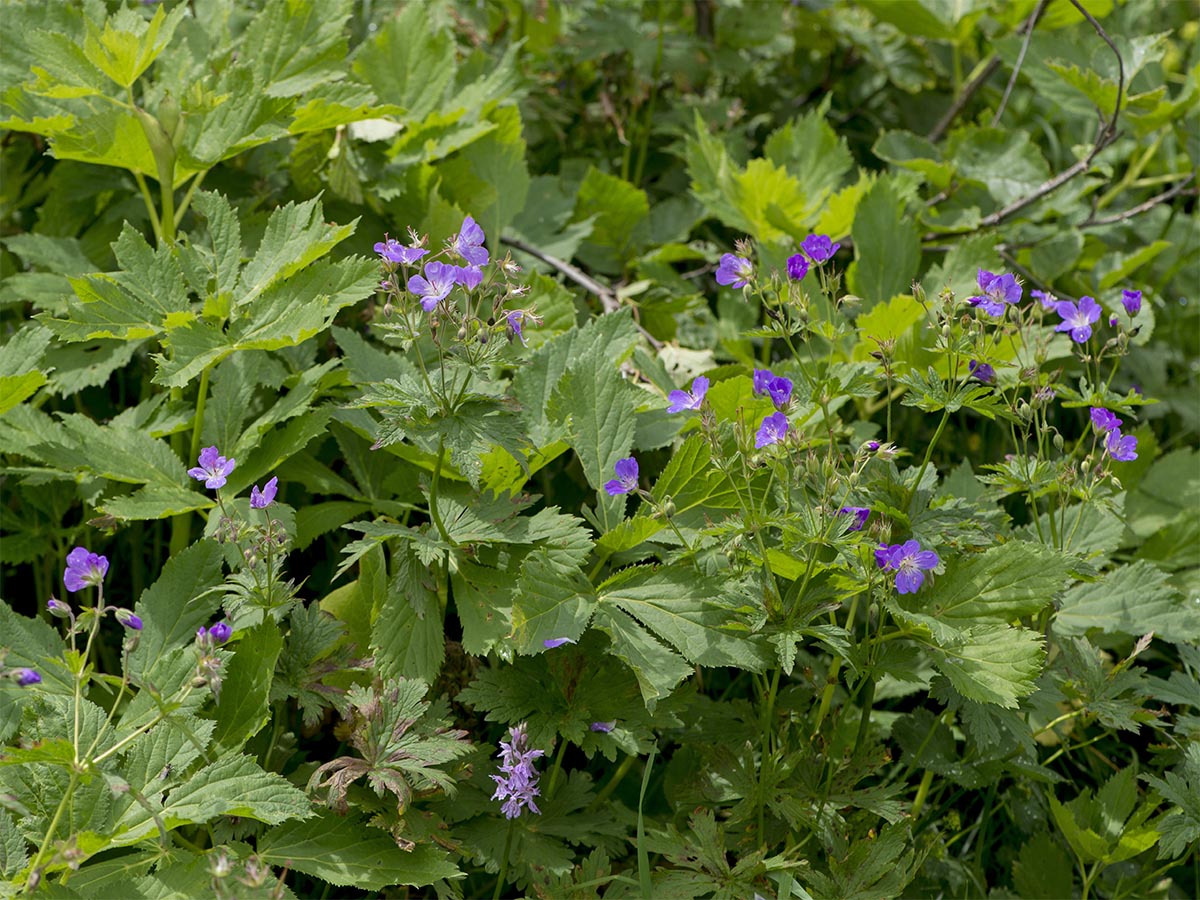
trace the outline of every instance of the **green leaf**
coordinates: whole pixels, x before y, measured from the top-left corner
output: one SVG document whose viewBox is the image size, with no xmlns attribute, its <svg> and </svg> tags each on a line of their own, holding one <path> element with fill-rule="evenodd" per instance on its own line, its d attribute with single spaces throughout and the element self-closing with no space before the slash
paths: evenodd
<svg viewBox="0 0 1200 900">
<path fill-rule="evenodd" d="M 564 561 L 562 554 L 540 547 L 523 560 L 512 608 L 512 635 L 519 653 L 541 652 L 545 639 L 563 637 L 578 640 L 586 627 L 596 604 L 595 592 L 583 571 L 568 559 Z"/>
<path fill-rule="evenodd" d="M 27 857 L 26 842 L 17 828 L 12 816 L 5 810 L 0 810 L 0 875 L 7 877 L 14 875 L 26 865 Z"/>
<path fill-rule="evenodd" d="M 15 407 L 34 394 L 43 385 L 47 383 L 47 378 L 41 371 L 33 371 L 18 375 L 6 375 L 0 376 L 0 415 Z"/>
<path fill-rule="evenodd" d="M 684 658 L 658 641 L 629 616 L 615 608 L 611 609 L 602 606 L 597 609 L 593 623 L 594 627 L 608 634 L 612 641 L 610 652 L 630 666 L 636 677 L 647 708 L 652 711 L 659 700 L 667 697 L 682 680 L 692 674 L 693 668 Z"/>
<path fill-rule="evenodd" d="M 764 156 L 773 163 L 782 167 L 797 180 L 808 207 L 815 210 L 822 207 L 853 167 L 853 159 L 844 138 L 840 138 L 824 119 L 830 105 L 828 94 L 826 101 L 810 111 L 791 120 L 768 136 L 764 146 Z M 804 216 L 805 223 L 811 220 L 812 212 Z"/>
<path fill-rule="evenodd" d="M 456 571 L 450 576 L 456 607 L 463 630 L 462 645 L 466 652 L 481 656 L 500 646 L 503 640 L 512 630 L 512 610 L 516 580 L 513 574 L 459 560 Z"/>
<path fill-rule="evenodd" d="M 1064 596 L 1055 620 L 1055 630 L 1065 635 L 1082 635 L 1095 628 L 1107 634 L 1121 634 L 1137 637 L 1150 632 L 1163 639 L 1176 643 L 1184 643 L 1200 639 L 1200 609 L 1168 582 L 1168 575 L 1146 560 L 1139 560 L 1108 572 L 1100 581 L 1075 585 Z"/>
<path fill-rule="evenodd" d="M 268 865 L 285 866 L 341 887 L 352 886 L 363 890 L 378 891 L 390 885 L 422 886 L 460 874 L 445 852 L 428 844 L 419 844 L 411 851 L 402 850 L 391 835 L 368 827 L 361 819 L 325 813 L 305 822 L 294 822 L 268 831 L 258 839 L 258 854 Z"/>
<path fill-rule="evenodd" d="M 219 309 L 227 311 L 231 308 L 242 260 L 242 250 L 240 221 L 225 196 L 214 192 L 199 192 L 193 199 L 193 208 L 207 220 L 208 244 L 204 249 L 204 260 L 210 277 L 214 284 L 213 296 Z M 195 249 L 199 245 L 194 241 L 191 246 Z"/>
<path fill-rule="evenodd" d="M 1172 771 L 1164 773 L 1162 778 L 1147 774 L 1141 777 L 1166 800 L 1178 807 L 1156 822 L 1161 835 L 1158 858 L 1176 858 L 1194 846 L 1200 838 L 1200 745 L 1193 741 L 1186 746 L 1180 764 Z"/>
<path fill-rule="evenodd" d="M 264 770 L 249 756 L 233 755 L 219 760 L 200 769 L 183 784 L 171 791 L 164 806 L 162 818 L 169 829 L 186 824 L 207 822 L 219 816 L 238 816 L 276 825 L 290 819 L 311 817 L 313 812 L 307 797 L 280 775 Z"/>
<path fill-rule="evenodd" d="M 1020 698 L 1033 693 L 1045 656 L 1045 650 L 1040 636 L 1030 630 L 1002 625 L 976 625 L 951 634 L 942 634 L 932 652 L 935 664 L 965 698 L 983 703 L 993 703 L 1008 708 L 1015 708 Z"/>
<path fill-rule="evenodd" d="M 581 245 L 577 254 L 587 265 L 601 272 L 615 275 L 621 273 L 630 259 L 639 251 L 646 238 L 644 227 L 649 214 L 649 204 L 645 192 L 620 178 L 590 167 L 579 188 L 573 217 L 575 222 L 592 221 L 591 235 Z"/>
<path fill-rule="evenodd" d="M 455 44 L 449 32 L 433 26 L 429 19 L 429 8 L 423 3 L 410 3 L 401 7 L 396 15 L 388 17 L 372 38 L 361 46 L 354 58 L 353 71 L 372 86 L 381 100 L 404 108 L 410 120 L 418 121 L 442 107 L 442 102 L 455 74 Z"/>
<path fill-rule="evenodd" d="M 221 752 L 237 750 L 266 724 L 270 715 L 270 692 L 275 673 L 275 666 L 284 643 L 278 627 L 273 620 L 267 620 L 251 630 L 240 635 L 233 658 L 226 663 L 224 678 L 216 710 L 215 747 Z"/>
<path fill-rule="evenodd" d="M 1019 896 L 1033 900 L 1056 900 L 1074 895 L 1074 870 L 1070 859 L 1064 851 L 1047 832 L 1040 832 L 1021 846 L 1017 859 L 1013 864 L 1013 881 Z"/>
<path fill-rule="evenodd" d="M 944 161 L 941 151 L 927 139 L 907 131 L 884 131 L 877 140 L 871 150 L 875 155 L 897 166 L 920 173 L 935 187 L 940 190 L 948 187 L 953 171 L 953 165 Z"/>
<path fill-rule="evenodd" d="M 1031 193 L 1049 178 L 1049 166 L 1026 130 L 970 127 L 953 132 L 948 142 L 946 158 L 954 160 L 959 177 L 983 184 L 999 205 L 1007 204 Z"/>
<path fill-rule="evenodd" d="M 149 485 L 130 494 L 110 498 L 102 502 L 98 508 L 104 513 L 122 521 L 157 520 L 188 512 L 210 508 L 215 504 L 201 493 L 193 489 L 174 486 Z"/>
<path fill-rule="evenodd" d="M 385 598 L 372 625 L 371 645 L 380 674 L 384 679 L 393 677 L 418 678 L 432 684 L 440 671 L 445 655 L 445 635 L 442 609 L 435 581 L 429 569 L 420 565 L 410 545 L 402 541 L 393 555 L 393 577 L 388 586 Z"/>
<path fill-rule="evenodd" d="M 350 0 L 270 0 L 262 11 L 252 19 L 242 38 L 241 54 L 251 67 L 258 82 L 266 86 L 266 95 L 272 97 L 289 97 L 301 94 L 317 85 L 343 77 L 347 46 L 344 26 L 350 14 Z"/>
<path fill-rule="evenodd" d="M 83 43 L 84 56 L 122 88 L 130 88 L 159 55 L 170 41 L 176 28 L 187 13 L 187 8 L 175 7 L 168 16 L 160 5 L 149 22 L 131 8 L 123 8 L 105 21 L 103 31 L 91 20 L 87 19 L 87 35 Z"/>
<path fill-rule="evenodd" d="M 912 279 L 916 275 L 920 256 L 919 230 L 912 217 L 906 216 L 903 201 L 897 194 L 890 179 L 880 178 L 858 205 L 851 233 L 854 241 L 856 263 L 850 274 L 852 289 L 870 304 L 885 302 L 898 295 L 911 292 Z"/>
</svg>

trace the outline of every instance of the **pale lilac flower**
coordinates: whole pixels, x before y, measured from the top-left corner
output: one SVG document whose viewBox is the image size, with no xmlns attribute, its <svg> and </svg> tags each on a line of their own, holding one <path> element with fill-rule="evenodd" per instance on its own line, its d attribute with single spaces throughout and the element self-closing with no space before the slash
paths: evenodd
<svg viewBox="0 0 1200 900">
<path fill-rule="evenodd" d="M 458 266 L 434 261 L 426 264 L 424 268 L 424 277 L 415 274 L 409 279 L 407 287 L 410 292 L 421 297 L 422 308 L 428 312 L 436 308 L 437 304 L 448 296 L 455 285 Z"/>
<path fill-rule="evenodd" d="M 188 474 L 195 479 L 205 481 L 205 487 L 209 489 L 218 489 L 226 484 L 227 476 L 232 473 L 236 465 L 236 459 L 223 457 L 216 446 L 210 446 L 201 450 L 198 460 L 199 466 L 188 470 Z"/>
<path fill-rule="evenodd" d="M 977 275 L 977 282 L 981 294 L 968 298 L 967 303 L 980 308 L 993 317 L 999 317 L 1003 315 L 1007 304 L 1019 303 L 1022 295 L 1022 289 L 1012 274 L 994 274 L 980 268 Z"/>
<path fill-rule="evenodd" d="M 385 242 L 379 242 L 374 245 L 375 252 L 380 255 L 382 259 L 395 264 L 410 265 L 418 261 L 429 252 L 425 249 L 417 246 L 405 246 L 395 239 L 388 238 Z"/>
<path fill-rule="evenodd" d="M 90 586 L 100 586 L 109 568 L 109 562 L 106 557 L 91 552 L 83 547 L 76 547 L 66 557 L 67 564 L 63 576 L 64 585 L 68 591 L 75 592 Z"/>
<path fill-rule="evenodd" d="M 1139 457 L 1136 451 L 1137 439 L 1134 435 L 1122 435 L 1120 428 L 1113 428 L 1108 433 L 1105 439 L 1105 449 L 1114 461 L 1133 461 Z"/>
<path fill-rule="evenodd" d="M 1141 309 L 1142 301 L 1142 292 L 1137 290 L 1123 290 L 1122 297 L 1122 303 L 1127 313 L 1131 318 L 1137 315 Z"/>
<path fill-rule="evenodd" d="M 482 245 L 485 239 L 484 231 L 471 216 L 466 216 L 458 234 L 451 239 L 450 248 L 472 266 L 482 266 L 487 264 L 489 260 L 489 253 Z"/>
<path fill-rule="evenodd" d="M 1107 432 L 1115 428 L 1119 428 L 1124 421 L 1108 410 L 1103 408 L 1090 407 L 1090 419 L 1097 431 L 1102 432 Z"/>
<path fill-rule="evenodd" d="M 688 410 L 699 410 L 711 381 L 705 376 L 697 376 L 693 381 L 690 393 L 682 390 L 673 390 L 669 392 L 668 397 L 670 404 L 667 409 L 667 413 L 676 413 Z"/>
<path fill-rule="evenodd" d="M 575 644 L 576 641 L 567 637 L 558 637 L 543 640 L 543 646 L 547 649 L 555 649 L 566 644 Z"/>
<path fill-rule="evenodd" d="M 849 515 L 855 517 L 848 530 L 853 531 L 860 531 L 865 526 L 870 514 L 870 507 L 843 506 L 839 511 L 839 515 Z"/>
<path fill-rule="evenodd" d="M 840 243 L 832 243 L 830 238 L 826 235 L 810 234 L 801 242 L 801 250 L 815 263 L 819 265 L 832 258 L 840 247 Z"/>
<path fill-rule="evenodd" d="M 993 382 L 995 377 L 995 372 L 993 367 L 987 364 L 973 359 L 969 361 L 969 377 L 972 377 L 985 384 L 989 384 Z"/>
<path fill-rule="evenodd" d="M 263 509 L 271 505 L 275 500 L 277 493 L 278 478 L 274 476 L 263 486 L 261 492 L 257 485 L 252 487 L 250 502 L 250 506 L 255 509 Z"/>
<path fill-rule="evenodd" d="M 606 733 L 610 733 L 615 726 L 616 722 L 615 720 L 610 722 L 599 722 L 599 721 L 591 723 L 590 728 L 591 732 Z"/>
<path fill-rule="evenodd" d="M 895 581 L 897 592 L 901 594 L 915 593 L 921 586 L 924 580 L 923 570 L 935 569 L 941 561 L 935 551 L 922 550 L 918 540 L 909 540 L 903 544 L 899 544 L 878 548 L 875 555 L 877 564 L 886 571 L 893 571 L 897 572 Z"/>
<path fill-rule="evenodd" d="M 534 765 L 534 760 L 544 755 L 543 751 L 529 748 L 525 722 L 509 729 L 509 742 L 501 741 L 499 775 L 489 776 L 498 784 L 492 799 L 505 801 L 501 808 L 508 820 L 519 816 L 523 808 L 527 808 L 534 813 L 541 814 L 533 798 L 539 795 L 538 781 L 539 775 Z"/>
<path fill-rule="evenodd" d="M 26 687 L 43 682 L 40 674 L 34 670 L 29 668 L 15 670 L 17 684 L 21 687 Z"/>
<path fill-rule="evenodd" d="M 476 266 L 455 266 L 455 282 L 469 291 L 474 290 L 482 282 L 483 276 L 482 270 Z"/>
<path fill-rule="evenodd" d="M 1057 308 L 1058 298 L 1052 293 L 1036 289 L 1031 289 L 1031 296 L 1039 300 L 1043 308 L 1048 311 L 1053 311 Z"/>
<path fill-rule="evenodd" d="M 124 627 L 129 630 L 140 631 L 143 629 L 143 622 L 141 618 L 135 614 L 125 609 L 118 609 L 115 614 L 117 621 Z"/>
<path fill-rule="evenodd" d="M 777 412 L 764 418 L 756 435 L 755 447 L 760 449 L 764 447 L 784 440 L 788 433 L 789 425 L 787 417 L 782 412 Z"/>
<path fill-rule="evenodd" d="M 787 261 L 787 271 L 789 279 L 796 281 L 802 280 L 807 274 L 809 270 L 809 263 L 807 258 L 800 252 L 789 257 Z"/>
<path fill-rule="evenodd" d="M 1092 325 L 1099 320 L 1102 310 L 1092 297 L 1086 296 L 1079 299 L 1078 305 L 1069 301 L 1061 301 L 1056 306 L 1057 312 L 1064 320 L 1056 326 L 1055 332 L 1070 332 L 1072 339 L 1077 343 L 1086 343 L 1092 335 Z"/>
<path fill-rule="evenodd" d="M 735 288 L 741 288 L 745 286 L 753 275 L 753 264 L 747 259 L 728 253 L 721 256 L 715 277 L 718 284 Z"/>
<path fill-rule="evenodd" d="M 635 458 L 630 457 L 618 460 L 614 467 L 617 478 L 605 483 L 604 488 L 611 497 L 632 492 L 637 490 L 638 484 L 639 467 Z"/>
</svg>

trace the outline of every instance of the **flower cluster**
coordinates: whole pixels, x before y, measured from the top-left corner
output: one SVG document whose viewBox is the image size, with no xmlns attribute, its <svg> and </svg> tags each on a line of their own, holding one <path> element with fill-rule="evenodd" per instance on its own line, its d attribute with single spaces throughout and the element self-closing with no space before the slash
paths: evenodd
<svg viewBox="0 0 1200 900">
<path fill-rule="evenodd" d="M 922 550 L 920 543 L 914 539 L 901 544 L 881 545 L 875 551 L 875 562 L 883 571 L 896 571 L 895 584 L 897 592 L 901 594 L 915 593 L 924 582 L 924 570 L 932 570 L 940 564 L 940 558 L 936 552 L 929 550 Z"/>
<path fill-rule="evenodd" d="M 786 263 L 787 276 L 790 281 L 799 281 L 806 277 L 810 269 L 810 263 L 819 266 L 833 258 L 841 244 L 832 242 L 828 235 L 810 234 L 801 242 L 800 252 L 789 256 Z M 754 263 L 744 255 L 739 255 L 746 252 L 739 244 L 739 254 L 728 253 L 721 255 L 715 275 L 715 279 L 719 285 L 739 289 L 747 286 L 754 278 Z"/>
<path fill-rule="evenodd" d="M 1120 428 L 1124 421 L 1108 410 L 1103 408 L 1091 407 L 1090 412 L 1090 419 L 1097 434 L 1102 437 L 1105 451 L 1115 461 L 1127 462 L 1137 459 L 1137 438 L 1132 435 L 1123 435 Z"/>
<path fill-rule="evenodd" d="M 776 376 L 768 369 L 755 369 L 753 375 L 753 388 L 755 396 L 767 394 L 778 409 L 785 408 L 790 401 L 794 383 L 786 377 Z"/>
<path fill-rule="evenodd" d="M 502 810 L 508 820 L 519 816 L 523 808 L 527 808 L 534 813 L 541 814 L 533 798 L 539 795 L 538 781 L 539 775 L 533 763 L 535 759 L 544 755 L 543 751 L 529 748 L 525 722 L 509 729 L 509 741 L 501 741 L 499 774 L 490 776 L 498 784 L 492 800 L 503 800 Z"/>
</svg>

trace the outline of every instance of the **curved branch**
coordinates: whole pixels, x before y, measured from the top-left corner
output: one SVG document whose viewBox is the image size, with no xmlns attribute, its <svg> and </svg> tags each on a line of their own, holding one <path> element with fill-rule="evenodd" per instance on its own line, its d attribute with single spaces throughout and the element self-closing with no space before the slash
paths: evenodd
<svg viewBox="0 0 1200 900">
<path fill-rule="evenodd" d="M 1184 195 L 1196 196 L 1198 190 L 1186 191 L 1187 186 L 1194 180 L 1196 176 L 1189 176 L 1166 191 L 1152 197 L 1140 204 L 1122 212 L 1098 219 L 1090 217 L 1076 227 L 1083 228 L 1090 228 L 1101 227 L 1118 223 L 1135 217 L 1177 196 Z"/>
</svg>

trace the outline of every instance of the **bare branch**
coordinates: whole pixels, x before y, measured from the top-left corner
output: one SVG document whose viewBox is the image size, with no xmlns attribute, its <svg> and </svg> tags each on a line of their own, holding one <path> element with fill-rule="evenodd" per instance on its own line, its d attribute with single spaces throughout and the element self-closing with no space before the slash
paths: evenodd
<svg viewBox="0 0 1200 900">
<path fill-rule="evenodd" d="M 1089 228 L 1102 227 L 1118 223 L 1138 216 L 1156 206 L 1181 195 L 1196 195 L 1200 192 L 1195 187 L 1190 191 L 1186 191 L 1187 186 L 1194 180 L 1195 176 L 1189 176 L 1166 191 L 1154 196 L 1140 204 L 1122 212 L 1098 219 L 1090 217 L 1077 227 L 1082 228 Z"/>
<path fill-rule="evenodd" d="M 1037 6 L 1025 25 L 1025 36 L 1012 72 L 998 107 L 991 123 L 993 127 L 998 125 L 1020 72 L 1037 23 L 1042 15 L 1050 0 L 1040 0 Z"/>
<path fill-rule="evenodd" d="M 961 92 L 947 111 L 930 132 L 927 137 L 931 142 L 935 143 L 941 139 L 962 110 L 974 95 L 999 67 L 1001 62 L 999 56 L 996 55 L 990 58 L 978 75 L 965 85 Z"/>
</svg>

